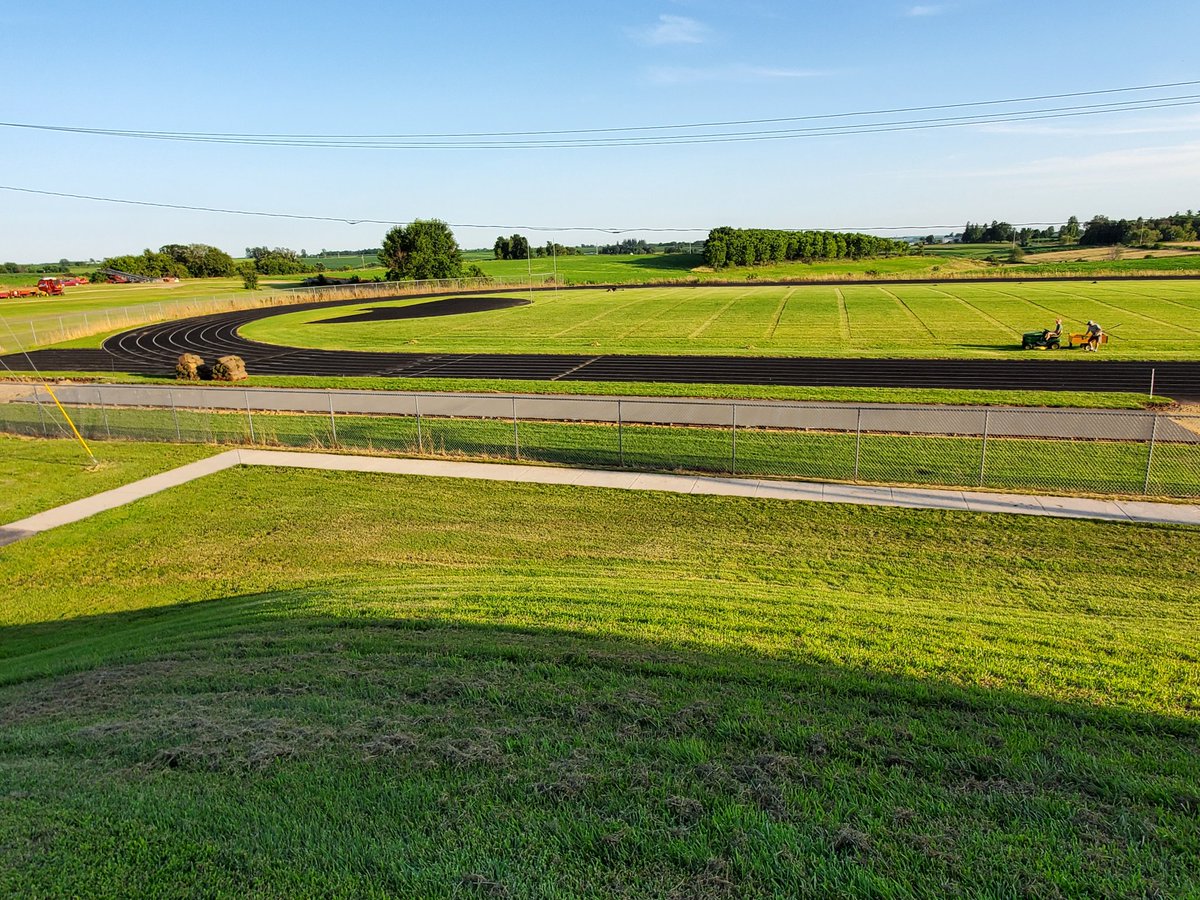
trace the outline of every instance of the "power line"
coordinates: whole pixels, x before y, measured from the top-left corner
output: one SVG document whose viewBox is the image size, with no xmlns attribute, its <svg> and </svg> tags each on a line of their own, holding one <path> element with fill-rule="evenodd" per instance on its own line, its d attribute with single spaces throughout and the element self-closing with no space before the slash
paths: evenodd
<svg viewBox="0 0 1200 900">
<path fill-rule="evenodd" d="M 1055 107 L 892 121 L 882 121 L 769 130 L 659 135 L 633 135 L 561 139 L 503 140 L 475 140 L 381 136 L 286 136 L 219 134 L 192 132 L 151 132 L 10 123 L 0 123 L 4 127 L 143 140 L 234 145 L 250 145 L 297 148 L 402 150 L 421 149 L 550 149 L 731 143 L 911 131 L 1067 118 L 1200 105 L 1200 93 Z"/>
<path fill-rule="evenodd" d="M 43 196 L 145 207 L 246 216 L 340 223 L 350 225 L 367 224 L 391 226 L 412 224 L 412 220 L 387 220 L 359 217 L 345 217 L 244 210 L 117 198 L 29 188 L 0 184 L 0 190 Z M 685 233 L 708 232 L 712 226 L 692 227 L 645 226 L 641 227 L 620 227 L 589 225 L 549 226 L 543 225 L 465 223 L 447 223 L 450 227 L 498 230 L 510 229 L 543 232 L 588 232 L 612 234 L 639 233 Z M 802 230 L 870 232 L 875 231 L 926 231 L 932 229 L 960 228 L 962 223 L 948 224 L 915 224 L 878 226 L 804 226 Z M 1065 223 L 1059 221 L 1009 223 L 1013 228 L 1058 226 Z"/>
<path fill-rule="evenodd" d="M 26 123 L 0 122 L 3 127 L 98 135 L 171 140 L 208 140 L 236 142 L 378 141 L 445 140 L 468 138 L 543 138 L 553 136 L 610 134 L 657 131 L 680 131 L 690 129 L 726 128 L 808 121 L 822 121 L 880 115 L 892 115 L 1039 102 L 1073 98 L 1141 92 L 1199 85 L 1200 80 L 1175 82 L 958 103 L 865 110 L 825 114 L 690 123 L 527 131 L 413 133 L 372 135 L 354 134 L 336 135 L 273 133 L 195 132 L 112 129 Z"/>
</svg>

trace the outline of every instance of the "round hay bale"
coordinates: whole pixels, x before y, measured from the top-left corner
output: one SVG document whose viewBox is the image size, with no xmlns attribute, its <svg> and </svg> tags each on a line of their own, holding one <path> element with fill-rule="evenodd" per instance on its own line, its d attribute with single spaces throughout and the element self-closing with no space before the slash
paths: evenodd
<svg viewBox="0 0 1200 900">
<path fill-rule="evenodd" d="M 204 360 L 198 355 L 191 353 L 184 353 L 178 357 L 176 368 L 176 377 L 178 380 L 191 381 L 195 381 L 200 380 L 199 370 L 204 364 Z"/>
<path fill-rule="evenodd" d="M 212 366 L 212 379 L 219 381 L 237 381 L 247 378 L 247 373 L 244 361 L 241 357 L 234 355 L 228 355 L 219 358 Z"/>
</svg>

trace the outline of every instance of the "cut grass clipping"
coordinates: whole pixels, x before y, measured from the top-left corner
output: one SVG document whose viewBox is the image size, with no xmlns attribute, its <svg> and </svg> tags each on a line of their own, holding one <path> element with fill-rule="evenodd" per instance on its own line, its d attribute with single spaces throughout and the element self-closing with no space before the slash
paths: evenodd
<svg viewBox="0 0 1200 900">
<path fill-rule="evenodd" d="M 259 469 L 229 471 L 0 551 L 5 589 L 0 594 L 0 892 L 9 895 L 178 895 L 196 890 L 233 895 L 788 897 L 869 896 L 1187 896 L 1200 878 L 1200 728 L 1198 531 L 1191 529 L 423 479 Z"/>
</svg>

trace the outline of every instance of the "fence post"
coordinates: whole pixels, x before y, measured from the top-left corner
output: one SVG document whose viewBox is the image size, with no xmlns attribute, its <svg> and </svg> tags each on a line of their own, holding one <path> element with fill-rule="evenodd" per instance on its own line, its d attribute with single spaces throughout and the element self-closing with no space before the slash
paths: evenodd
<svg viewBox="0 0 1200 900">
<path fill-rule="evenodd" d="M 177 438 L 177 442 L 182 442 L 181 432 L 179 420 L 174 397 L 173 391 L 168 391 L 169 395 L 173 417 Z"/>
<path fill-rule="evenodd" d="M 856 432 L 855 455 L 853 481 L 857 482 L 859 478 L 859 473 L 861 449 L 861 437 L 862 407 L 857 409 Z"/>
<path fill-rule="evenodd" d="M 336 447 L 338 442 L 335 417 L 333 403 L 333 397 L 332 393 L 328 393 L 330 419 L 332 439 L 332 446 Z"/>
<path fill-rule="evenodd" d="M 30 321 L 30 325 L 31 333 L 33 337 L 33 344 L 35 347 L 38 343 L 38 339 L 35 327 L 32 321 Z"/>
<path fill-rule="evenodd" d="M 248 391 L 244 391 L 245 402 L 250 434 L 250 441 L 252 445 L 256 443 L 256 439 L 252 414 L 249 395 Z"/>
<path fill-rule="evenodd" d="M 514 436 L 514 458 L 519 460 L 520 456 L 519 439 L 517 414 L 516 399 L 515 395 L 512 399 L 512 412 Z"/>
<path fill-rule="evenodd" d="M 97 386 L 96 391 L 100 407 L 102 412 L 102 416 L 107 436 L 111 439 L 111 431 L 107 414 L 106 406 L 105 406 L 101 389 Z"/>
<path fill-rule="evenodd" d="M 737 408 L 736 404 L 731 404 L 731 464 L 730 471 L 731 475 L 736 475 L 737 451 L 737 431 L 736 414 Z"/>
<path fill-rule="evenodd" d="M 48 432 L 44 410 L 38 393 L 38 389 L 35 389 L 34 395 L 39 414 L 39 421 L 41 425 L 43 436 L 47 436 Z"/>
<path fill-rule="evenodd" d="M 1151 401 L 1153 401 L 1154 395 L 1155 383 L 1156 369 L 1152 368 L 1151 372 L 1150 383 L 1150 394 Z"/>
<path fill-rule="evenodd" d="M 617 406 L 618 442 L 619 462 L 619 466 L 624 467 L 623 430 L 623 404 L 621 399 L 617 399 Z"/>
<path fill-rule="evenodd" d="M 423 438 L 421 416 L 419 405 L 419 396 L 414 396 L 414 404 L 416 419 L 418 442 L 418 453 L 423 454 Z"/>
<path fill-rule="evenodd" d="M 1157 413 L 1153 414 L 1152 429 L 1149 444 L 1142 495 L 1147 495 L 1150 481 L 1152 464 L 1155 446 L 1158 421 L 1159 417 Z"/>
<path fill-rule="evenodd" d="M 979 478 L 978 486 L 982 487 L 984 483 L 990 420 L 990 410 L 985 409 L 982 439 L 981 456 Z"/>
</svg>

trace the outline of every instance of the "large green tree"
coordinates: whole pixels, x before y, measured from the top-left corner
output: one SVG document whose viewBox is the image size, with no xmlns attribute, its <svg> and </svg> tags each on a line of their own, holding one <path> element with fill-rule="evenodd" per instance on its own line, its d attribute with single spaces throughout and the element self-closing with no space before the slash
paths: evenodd
<svg viewBox="0 0 1200 900">
<path fill-rule="evenodd" d="M 398 226 L 390 230 L 385 237 L 379 259 L 387 269 L 387 280 L 458 278 L 463 274 L 461 251 L 449 226 L 443 221 L 436 219 L 414 221 L 406 226 Z"/>
</svg>

